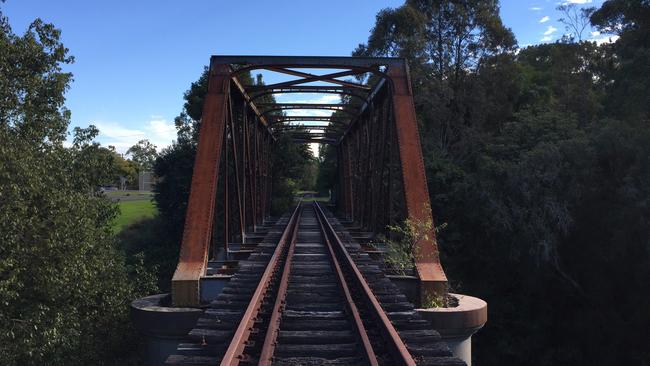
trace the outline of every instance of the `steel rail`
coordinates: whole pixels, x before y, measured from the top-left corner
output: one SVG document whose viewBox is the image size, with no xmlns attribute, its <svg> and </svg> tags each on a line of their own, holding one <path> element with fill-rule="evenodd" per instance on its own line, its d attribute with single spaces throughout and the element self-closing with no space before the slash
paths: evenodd
<svg viewBox="0 0 650 366">
<path fill-rule="evenodd" d="M 283 267 L 282 274 L 271 317 L 267 330 L 261 352 L 258 365 L 271 365 L 271 363 L 276 344 L 277 338 L 279 334 L 279 328 L 285 303 L 289 283 L 289 279 L 294 252 L 297 239 L 297 235 L 299 223 L 295 223 L 293 230 L 292 237 L 285 262 Z M 300 212 L 297 219 L 300 220 Z"/>
<path fill-rule="evenodd" d="M 377 358 L 360 315 L 360 313 L 353 299 L 348 285 L 346 281 L 340 264 L 335 254 L 333 246 L 329 240 L 324 222 L 325 219 L 321 218 L 318 214 L 316 216 L 319 223 L 323 237 L 327 246 L 332 263 L 336 271 L 338 282 L 345 296 L 348 309 L 354 320 L 356 330 L 363 346 L 365 352 L 365 356 L 370 365 L 375 366 L 379 365 Z"/>
<path fill-rule="evenodd" d="M 370 307 L 371 312 L 374 317 L 392 356 L 396 364 L 403 365 L 415 366 L 416 363 L 396 330 L 381 307 L 381 305 L 368 285 L 365 279 L 328 220 L 318 202 L 314 202 L 314 206 L 318 217 L 320 217 L 325 224 L 326 232 L 335 244 L 334 246 L 339 253 L 343 256 L 345 265 L 350 269 L 352 273 L 351 277 L 361 291 L 359 292 L 365 301 Z"/>
<path fill-rule="evenodd" d="M 301 202 L 299 202 L 293 213 L 265 270 L 246 310 L 220 364 L 222 366 L 231 366 L 238 365 L 242 360 L 243 353 L 253 329 L 254 323 L 262 305 L 263 300 L 270 285 L 273 273 L 277 266 L 290 235 L 295 235 L 301 207 Z"/>
</svg>

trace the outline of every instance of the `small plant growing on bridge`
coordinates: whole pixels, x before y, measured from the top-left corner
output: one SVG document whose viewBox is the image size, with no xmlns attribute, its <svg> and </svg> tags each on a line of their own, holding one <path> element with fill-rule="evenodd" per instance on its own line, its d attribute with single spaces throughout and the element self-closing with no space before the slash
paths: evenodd
<svg viewBox="0 0 650 366">
<path fill-rule="evenodd" d="M 386 245 L 386 250 L 384 254 L 384 260 L 398 275 L 407 275 L 411 273 L 415 266 L 415 262 L 419 257 L 417 243 L 421 241 L 428 241 L 430 233 L 434 230 L 437 232 L 443 229 L 448 224 L 444 223 L 438 226 L 434 226 L 431 219 L 425 220 L 415 220 L 407 218 L 401 224 L 389 225 L 386 227 L 391 234 L 390 236 L 398 239 L 394 240 L 380 235 L 379 239 Z M 425 206 L 424 210 L 430 209 Z"/>
<path fill-rule="evenodd" d="M 423 298 L 421 305 L 422 308 L 443 308 L 454 307 L 458 306 L 458 299 L 448 294 L 441 295 L 433 294 L 428 294 Z"/>
</svg>

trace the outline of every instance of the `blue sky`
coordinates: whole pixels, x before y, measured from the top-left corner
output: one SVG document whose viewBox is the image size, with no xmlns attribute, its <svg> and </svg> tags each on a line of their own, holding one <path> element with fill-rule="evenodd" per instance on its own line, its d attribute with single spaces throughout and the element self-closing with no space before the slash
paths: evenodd
<svg viewBox="0 0 650 366">
<path fill-rule="evenodd" d="M 404 0 L 330 0 L 326 1 L 202 0 L 174 1 L 161 0 L 101 1 L 75 0 L 56 1 L 48 0 L 8 0 L 1 5 L 16 34 L 21 34 L 36 16 L 53 23 L 62 30 L 62 40 L 77 61 L 67 69 L 74 74 L 74 81 L 67 95 L 67 106 L 72 112 L 72 127 L 96 124 L 102 132 L 98 140 L 105 145 L 114 145 L 121 153 L 140 139 L 147 138 L 160 148 L 170 144 L 176 135 L 172 120 L 182 109 L 182 94 L 198 77 L 212 54 L 329 55 L 347 56 L 360 43 L 365 42 L 374 23 L 376 13 L 383 8 L 400 6 Z M 501 13 L 504 23 L 514 31 L 520 46 L 557 40 L 564 32 L 564 27 L 556 21 L 561 16 L 555 9 L 557 0 L 501 0 Z M 599 6 L 603 0 L 568 0 L 585 6 Z M 603 37 L 593 34 L 595 40 Z"/>
</svg>

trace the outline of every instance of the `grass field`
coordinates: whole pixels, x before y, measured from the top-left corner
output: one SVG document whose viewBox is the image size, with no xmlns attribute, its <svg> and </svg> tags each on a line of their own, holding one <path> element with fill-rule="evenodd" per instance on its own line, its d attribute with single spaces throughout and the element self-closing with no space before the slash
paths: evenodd
<svg viewBox="0 0 650 366">
<path fill-rule="evenodd" d="M 113 228 L 114 232 L 118 233 L 125 227 L 144 218 L 149 218 L 155 216 L 157 212 L 157 210 L 154 204 L 151 200 L 145 199 L 146 200 L 123 201 L 118 203 L 121 212 L 113 224 Z"/>
</svg>

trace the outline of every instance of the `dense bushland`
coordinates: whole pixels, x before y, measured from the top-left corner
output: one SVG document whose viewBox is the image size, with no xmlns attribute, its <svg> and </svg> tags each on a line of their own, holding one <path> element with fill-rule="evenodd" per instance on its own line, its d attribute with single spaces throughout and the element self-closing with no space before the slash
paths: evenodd
<svg viewBox="0 0 650 366">
<path fill-rule="evenodd" d="M 438 236 L 444 263 L 454 290 L 485 298 L 490 305 L 489 323 L 475 338 L 475 364 L 577 365 L 649 364 L 650 352 L 650 132 L 650 2 L 637 0 L 606 0 L 601 8 L 577 12 L 602 32 L 620 36 L 616 42 L 599 46 L 570 34 L 557 42 L 518 49 L 512 32 L 500 22 L 498 0 L 444 1 L 407 0 L 401 8 L 381 10 L 367 43 L 360 45 L 353 54 L 363 56 L 400 56 L 409 60 L 435 223 L 448 223 Z M 330 152 L 324 168 L 330 170 L 334 155 Z"/>
</svg>

